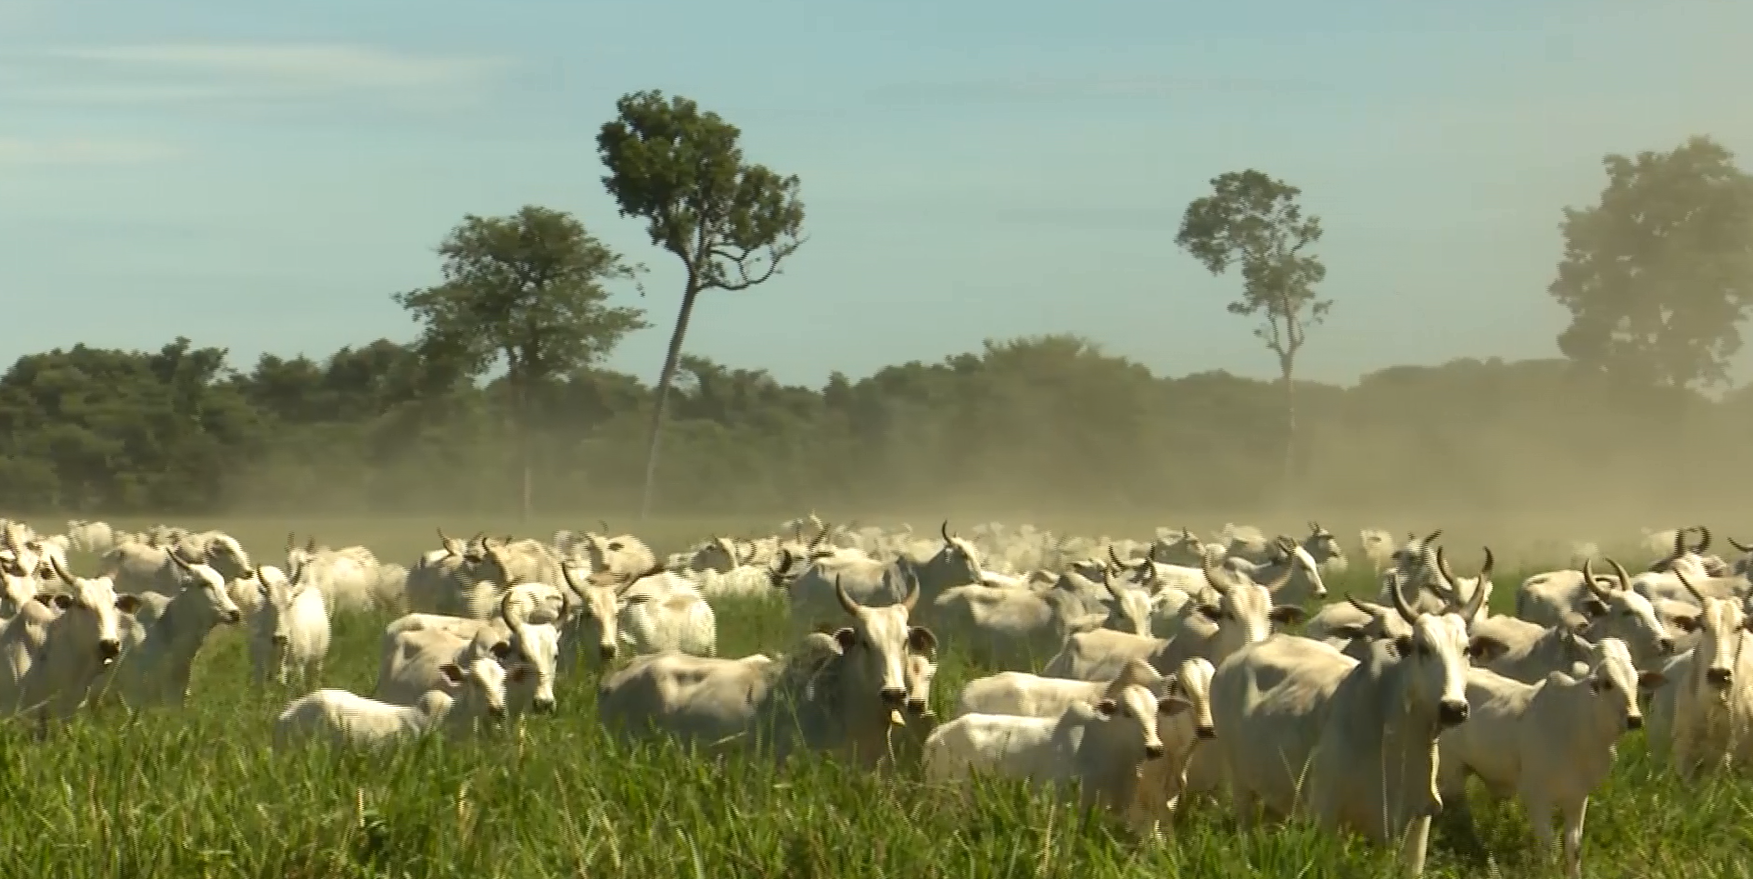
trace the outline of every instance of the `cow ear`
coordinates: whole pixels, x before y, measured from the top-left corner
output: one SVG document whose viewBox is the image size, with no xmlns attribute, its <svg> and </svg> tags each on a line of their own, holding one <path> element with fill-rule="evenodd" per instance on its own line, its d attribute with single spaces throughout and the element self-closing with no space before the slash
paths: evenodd
<svg viewBox="0 0 1753 879">
<path fill-rule="evenodd" d="M 1414 639 L 1410 636 L 1399 636 L 1392 640 L 1391 645 L 1398 655 L 1402 657 L 1406 657 L 1412 654 L 1414 646 Z"/>
<path fill-rule="evenodd" d="M 1346 624 L 1333 628 L 1332 633 L 1336 636 L 1348 639 L 1363 637 L 1367 634 L 1363 626 L 1355 624 Z"/>
<path fill-rule="evenodd" d="M 1176 697 L 1166 697 L 1159 700 L 1158 707 L 1159 713 L 1168 716 L 1176 715 L 1191 708 L 1192 704 L 1187 700 Z"/>
<path fill-rule="evenodd" d="M 1586 616 L 1593 618 L 1603 616 L 1609 611 L 1604 603 L 1594 597 L 1590 597 L 1580 602 L 1579 607 Z"/>
<path fill-rule="evenodd" d="M 1221 607 L 1213 604 L 1199 604 L 1198 609 L 1199 613 L 1213 621 L 1221 621 L 1223 614 Z"/>
<path fill-rule="evenodd" d="M 498 641 L 491 646 L 490 651 L 495 658 L 502 661 L 512 654 L 512 645 L 507 641 Z"/>
<path fill-rule="evenodd" d="M 842 649 L 849 649 L 857 643 L 857 636 L 853 629 L 849 628 L 841 628 L 834 632 L 833 636 Z"/>
<path fill-rule="evenodd" d="M 124 612 L 131 614 L 137 612 L 141 605 L 140 599 L 134 595 L 125 593 L 117 596 L 115 606 Z"/>
<path fill-rule="evenodd" d="M 1302 621 L 1307 616 L 1306 612 L 1301 606 L 1291 605 L 1277 605 L 1269 612 L 1269 616 L 1274 622 L 1282 624 L 1294 624 Z"/>
<path fill-rule="evenodd" d="M 1466 651 L 1469 658 L 1475 661 L 1490 663 L 1509 649 L 1502 641 L 1485 635 L 1475 635 L 1468 643 Z"/>
<path fill-rule="evenodd" d="M 908 647 L 917 652 L 934 655 L 938 645 L 938 641 L 935 635 L 930 629 L 922 627 L 914 627 L 909 630 L 908 637 Z"/>
<path fill-rule="evenodd" d="M 507 680 L 511 682 L 520 682 L 525 678 L 526 674 L 525 668 L 521 665 L 517 665 L 508 671 L 507 676 Z"/>
<path fill-rule="evenodd" d="M 1640 673 L 1638 680 L 1638 685 L 1640 689 L 1653 690 L 1663 685 L 1666 681 L 1665 675 L 1659 671 L 1652 670 Z"/>
<path fill-rule="evenodd" d="M 1111 699 L 1103 699 L 1094 705 L 1095 712 L 1104 718 L 1113 716 L 1118 711 L 1118 706 L 1115 700 Z"/>
<path fill-rule="evenodd" d="M 465 676 L 460 666 L 455 663 L 447 663 L 440 666 L 438 670 L 442 678 L 442 682 L 452 687 L 462 685 Z"/>
<path fill-rule="evenodd" d="M 1687 616 L 1677 616 L 1672 619 L 1672 625 L 1681 630 L 1688 633 L 1696 631 L 1699 627 L 1700 623 L 1700 618 L 1696 615 L 1689 615 Z"/>
<path fill-rule="evenodd" d="M 1608 690 L 1612 683 L 1608 680 L 1597 677 L 1590 680 L 1590 688 L 1596 693 L 1602 693 Z"/>
</svg>

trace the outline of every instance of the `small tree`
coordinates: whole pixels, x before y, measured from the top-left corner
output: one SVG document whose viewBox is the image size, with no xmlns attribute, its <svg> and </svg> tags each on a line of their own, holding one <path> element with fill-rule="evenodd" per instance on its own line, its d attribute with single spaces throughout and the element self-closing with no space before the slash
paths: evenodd
<svg viewBox="0 0 1753 879">
<path fill-rule="evenodd" d="M 521 515 L 527 520 L 533 511 L 531 396 L 554 377 L 601 361 L 629 332 L 645 327 L 641 309 L 608 306 L 604 282 L 636 279 L 640 267 L 627 264 L 567 213 L 528 205 L 512 216 L 488 218 L 468 215 L 437 248 L 443 260 L 443 284 L 394 296 L 422 325 L 420 348 L 430 358 L 461 364 L 468 375 L 478 378 L 502 359 L 512 400 L 511 412 L 518 438 L 521 473 Z"/>
<path fill-rule="evenodd" d="M 1572 322 L 1557 339 L 1561 352 L 1575 363 L 1607 373 L 1627 385 L 1675 388 L 1724 383 L 1729 359 L 1742 347 L 1739 326 L 1753 300 L 1753 178 L 1735 166 L 1733 154 L 1707 137 L 1694 137 L 1672 152 L 1604 157 L 1608 181 L 1595 208 L 1564 210 L 1565 254 L 1548 292 L 1572 314 Z"/>
<path fill-rule="evenodd" d="M 682 300 L 658 382 L 651 419 L 640 517 L 648 517 L 652 505 L 661 434 L 671 382 L 675 374 L 697 298 L 705 289 L 744 290 L 767 281 L 802 243 L 800 232 L 804 215 L 797 176 L 783 177 L 761 165 L 745 163 L 739 143 L 740 131 L 714 113 L 701 111 L 694 101 L 681 97 L 667 98 L 656 90 L 626 94 L 617 103 L 617 118 L 603 125 L 598 137 L 599 153 L 609 172 L 602 182 L 617 202 L 622 216 L 645 219 L 650 240 L 680 260 L 686 272 Z"/>
<path fill-rule="evenodd" d="M 1286 421 L 1283 466 L 1287 492 L 1294 474 L 1296 417 L 1293 370 L 1309 329 L 1322 323 L 1332 302 L 1317 298 L 1314 287 L 1324 279 L 1326 268 L 1309 249 L 1322 238 L 1320 218 L 1304 215 L 1298 200 L 1301 190 L 1256 170 L 1226 173 L 1210 181 L 1214 193 L 1189 203 L 1176 240 L 1178 245 L 1199 260 L 1214 275 L 1222 275 L 1232 264 L 1240 263 L 1244 286 L 1241 296 L 1227 306 L 1230 313 L 1260 318 L 1255 333 L 1277 357 L 1284 395 Z"/>
</svg>

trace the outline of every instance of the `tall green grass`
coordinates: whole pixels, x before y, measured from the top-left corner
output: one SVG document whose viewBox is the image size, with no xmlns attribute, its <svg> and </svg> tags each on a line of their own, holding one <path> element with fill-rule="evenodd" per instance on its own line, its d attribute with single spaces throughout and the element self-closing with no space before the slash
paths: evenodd
<svg viewBox="0 0 1753 879">
<path fill-rule="evenodd" d="M 624 748 L 598 732 L 592 680 L 562 679 L 558 712 L 471 742 L 430 740 L 384 756 L 313 750 L 275 755 L 267 748 L 272 719 L 292 693 L 253 691 L 242 633 L 224 629 L 213 636 L 197 664 L 191 704 L 181 711 L 79 718 L 39 743 L 27 727 L 0 728 L 0 875 L 70 879 L 158 877 L 639 877 L 1065 877 L 1360 877 L 1392 874 L 1390 854 L 1296 826 L 1239 834 L 1222 806 L 1193 802 L 1169 836 L 1139 842 L 1105 819 L 1028 794 L 1019 784 L 982 784 L 968 797 L 922 784 L 907 771 L 873 775 L 807 757 L 783 767 L 736 757 L 709 761 L 661 741 Z M 1584 868 L 1597 877 L 1741 877 L 1753 874 L 1753 784 L 1725 778 L 1687 787 L 1644 757 L 1640 733 L 1626 738 L 1618 770 L 1590 809 Z M 1439 819 L 1428 871 L 1437 877 L 1541 875 L 1519 807 L 1480 802 L 1477 846 Z M 330 544 L 365 543 L 389 560 L 408 561 L 433 542 L 431 523 L 251 523 L 230 526 L 263 561 L 275 560 L 290 528 L 314 530 Z M 339 618 L 323 685 L 370 693 L 383 618 Z M 717 608 L 723 656 L 784 650 L 784 604 L 777 600 L 727 603 Z M 933 697 L 944 714 L 963 681 L 982 672 L 968 667 L 947 644 Z M 652 540 L 665 547 L 735 523 L 677 523 Z M 1373 592 L 1364 578 L 1352 577 L 1333 591 Z M 1504 606 L 1519 576 L 1496 577 Z"/>
</svg>

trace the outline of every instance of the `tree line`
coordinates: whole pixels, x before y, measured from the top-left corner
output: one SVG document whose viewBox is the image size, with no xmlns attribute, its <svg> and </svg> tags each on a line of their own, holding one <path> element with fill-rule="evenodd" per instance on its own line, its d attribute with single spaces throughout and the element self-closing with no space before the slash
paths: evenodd
<svg viewBox="0 0 1753 879">
<path fill-rule="evenodd" d="M 664 364 L 655 387 L 600 365 L 627 333 L 648 326 L 644 310 L 611 304 L 611 287 L 639 283 L 644 268 L 604 245 L 573 215 L 533 205 L 505 217 L 468 216 L 439 244 L 440 283 L 393 294 L 422 327 L 417 338 L 346 347 L 325 358 L 263 356 L 251 369 L 228 363 L 226 351 L 180 338 L 154 352 L 75 348 L 21 357 L 0 380 L 0 505 L 40 512 L 575 512 L 768 513 L 827 503 L 857 509 L 967 508 L 1077 512 L 1252 508 L 1282 502 L 1346 507 L 1513 509 L 1535 496 L 1611 497 L 1712 489 L 1713 472 L 1746 456 L 1736 438 L 1753 425 L 1753 393 L 1704 396 L 1724 386 L 1753 294 L 1753 181 L 1715 141 L 1696 136 L 1670 152 L 1605 157 L 1608 180 L 1597 206 L 1563 211 L 1564 251 L 1548 293 L 1572 312 L 1555 359 L 1385 368 L 1346 388 L 1298 380 L 1295 361 L 1335 302 L 1322 296 L 1321 219 L 1304 208 L 1298 188 L 1252 168 L 1213 178 L 1211 193 L 1190 203 L 1175 243 L 1215 275 L 1236 271 L 1243 288 L 1228 310 L 1249 318 L 1279 369 L 1276 383 L 1215 372 L 1168 378 L 1070 335 L 987 342 L 981 351 L 891 366 L 858 381 L 836 373 L 820 388 L 781 385 L 765 373 L 685 354 L 685 336 L 698 295 L 749 290 L 770 279 L 805 243 L 799 181 L 744 159 L 736 127 L 685 98 L 640 91 L 622 98 L 597 139 L 607 187 L 623 216 L 644 222 L 652 245 L 682 263 L 685 280 Z"/>
</svg>

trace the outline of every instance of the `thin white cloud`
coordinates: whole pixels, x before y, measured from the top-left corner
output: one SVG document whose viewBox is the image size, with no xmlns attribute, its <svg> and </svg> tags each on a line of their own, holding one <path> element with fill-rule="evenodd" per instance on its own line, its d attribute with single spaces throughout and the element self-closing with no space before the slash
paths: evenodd
<svg viewBox="0 0 1753 879">
<path fill-rule="evenodd" d="M 0 136 L 0 167 L 15 166 L 44 166 L 142 164 L 162 161 L 176 157 L 181 151 L 171 145 L 155 141 L 75 138 L 45 139 Z"/>
<path fill-rule="evenodd" d="M 38 102 L 108 104 L 146 104 L 257 100 L 273 101 L 333 97 L 369 97 L 403 99 L 476 92 L 507 64 L 498 58 L 424 55 L 358 45 L 287 43 L 178 44 L 54 48 L 23 56 L 14 55 L 14 70 L 0 72 L 0 98 Z"/>
</svg>

